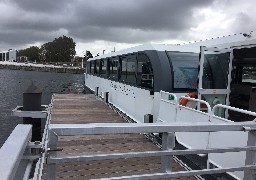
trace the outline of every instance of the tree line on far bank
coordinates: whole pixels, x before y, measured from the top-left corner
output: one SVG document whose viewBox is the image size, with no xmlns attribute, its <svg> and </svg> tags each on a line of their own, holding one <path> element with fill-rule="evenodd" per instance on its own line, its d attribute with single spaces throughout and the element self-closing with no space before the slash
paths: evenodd
<svg viewBox="0 0 256 180">
<path fill-rule="evenodd" d="M 40 48 L 36 46 L 32 46 L 28 48 L 19 50 L 17 52 L 17 57 L 22 61 L 26 60 L 34 62 L 48 63 L 52 62 L 54 63 L 73 62 L 78 63 L 82 62 L 82 59 L 86 60 L 92 56 L 90 52 L 91 51 L 86 51 L 85 57 L 75 57 L 76 53 L 76 52 L 75 48 L 76 44 L 71 37 L 64 36 L 60 36 L 62 37 L 56 38 L 50 42 L 43 44 Z"/>
</svg>

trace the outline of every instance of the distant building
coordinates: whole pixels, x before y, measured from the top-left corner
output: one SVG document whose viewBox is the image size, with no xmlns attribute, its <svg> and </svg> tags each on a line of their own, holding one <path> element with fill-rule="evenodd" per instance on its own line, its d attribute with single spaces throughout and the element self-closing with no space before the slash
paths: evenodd
<svg viewBox="0 0 256 180">
<path fill-rule="evenodd" d="M 0 52 L 0 61 L 5 61 L 16 62 L 16 50 L 10 49 L 8 51 L 4 51 Z"/>
</svg>

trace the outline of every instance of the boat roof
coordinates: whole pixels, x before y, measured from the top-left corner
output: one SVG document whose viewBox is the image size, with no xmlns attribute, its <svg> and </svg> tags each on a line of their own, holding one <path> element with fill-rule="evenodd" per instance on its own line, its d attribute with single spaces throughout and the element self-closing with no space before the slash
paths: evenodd
<svg viewBox="0 0 256 180">
<path fill-rule="evenodd" d="M 179 45 L 169 44 L 142 44 L 144 45 L 140 45 L 133 47 L 129 48 L 114 52 L 113 52 L 99 56 L 92 58 L 88 59 L 88 61 L 93 60 L 110 57 L 113 57 L 124 54 L 130 54 L 142 51 L 148 51 L 152 50 L 161 51 L 171 51 L 188 52 L 195 52 L 195 48 L 193 47 L 183 47 Z"/>
<path fill-rule="evenodd" d="M 232 49 L 241 48 L 251 46 L 256 46 L 256 32 L 252 31 L 248 33 L 243 33 L 219 37 L 196 42 L 184 44 L 183 45 L 177 44 L 144 44 L 114 52 L 113 52 L 92 58 L 91 58 L 87 61 L 93 60 L 110 57 L 113 57 L 124 54 L 131 54 L 137 52 L 150 50 L 163 51 L 185 52 L 192 52 L 199 53 L 200 51 L 200 46 L 213 47 L 221 48 L 221 49 L 225 48 Z"/>
<path fill-rule="evenodd" d="M 231 35 L 220 37 L 209 39 L 205 39 L 207 40 L 181 45 L 184 47 L 188 47 L 193 46 L 198 47 L 202 46 L 211 47 L 216 47 L 221 49 L 226 48 L 231 49 L 235 49 L 252 46 L 256 46 L 256 32 L 252 31 L 248 33 L 242 33 Z"/>
</svg>

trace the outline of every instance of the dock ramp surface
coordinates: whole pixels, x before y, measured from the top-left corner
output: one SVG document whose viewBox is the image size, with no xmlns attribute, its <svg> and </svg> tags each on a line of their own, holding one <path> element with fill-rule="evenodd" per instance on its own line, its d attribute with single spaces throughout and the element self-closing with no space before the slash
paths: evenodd
<svg viewBox="0 0 256 180">
<path fill-rule="evenodd" d="M 67 136 L 59 136 L 57 145 L 56 154 L 58 156 L 71 156 L 90 155 L 112 153 L 139 152 L 146 151 L 160 151 L 159 147 L 157 146 L 142 134 L 110 134 L 106 135 L 89 135 Z M 117 177 L 124 176 L 157 173 L 161 172 L 161 157 L 143 157 L 141 158 L 128 158 L 112 160 L 106 160 L 83 162 L 77 162 L 61 163 L 56 165 L 56 179 L 93 179 Z M 91 94 L 54 94 L 52 102 L 53 102 L 52 107 L 50 124 L 76 124 L 99 123 L 123 123 L 127 122 L 105 103 Z M 172 171 L 181 171 L 185 169 L 173 160 Z M 194 177 L 180 177 L 171 179 L 188 180 L 192 180 L 197 179 Z M 45 166 L 43 175 L 43 179 L 47 179 L 47 174 L 49 171 L 46 164 Z"/>
</svg>

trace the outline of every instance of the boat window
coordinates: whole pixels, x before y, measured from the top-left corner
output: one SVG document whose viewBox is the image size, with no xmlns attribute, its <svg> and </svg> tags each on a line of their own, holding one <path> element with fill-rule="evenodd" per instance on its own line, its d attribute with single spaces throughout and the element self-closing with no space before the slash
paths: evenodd
<svg viewBox="0 0 256 180">
<path fill-rule="evenodd" d="M 107 59 L 101 59 L 100 62 L 100 75 L 104 75 L 103 76 L 106 74 L 107 66 Z"/>
<path fill-rule="evenodd" d="M 94 68 L 95 64 L 94 66 L 95 62 L 96 61 L 90 61 L 90 68 L 91 66 L 90 70 L 90 74 L 94 74 Z"/>
<path fill-rule="evenodd" d="M 90 61 L 87 61 L 86 64 L 86 73 L 89 74 L 90 74 L 91 70 L 90 72 L 91 66 L 90 65 Z"/>
<path fill-rule="evenodd" d="M 127 58 L 125 57 L 121 57 L 121 62 L 120 60 L 121 64 L 121 67 L 120 65 L 121 69 L 121 72 L 120 81 L 125 82 L 126 82 L 126 77 L 127 63 Z"/>
<path fill-rule="evenodd" d="M 173 85 L 175 89 L 197 89 L 198 70 L 199 60 L 199 55 L 196 53 L 190 53 L 172 52 L 167 52 L 167 53 L 171 60 L 173 69 Z"/>
<path fill-rule="evenodd" d="M 119 60 L 118 58 L 111 58 L 109 61 L 109 78 L 116 80 L 118 80 L 118 70 L 117 72 L 118 68 Z"/>
<path fill-rule="evenodd" d="M 94 68 L 93 74 L 97 74 L 97 61 L 96 60 L 92 61 L 94 62 L 94 67 L 93 70 Z"/>
<path fill-rule="evenodd" d="M 136 56 L 134 55 L 128 55 L 130 56 L 122 57 L 121 58 L 121 76 L 120 80 L 123 82 L 125 82 L 131 84 L 136 84 L 135 68 L 136 66 Z"/>
<path fill-rule="evenodd" d="M 256 83 L 256 65 L 254 65 L 256 64 L 252 65 L 247 64 L 243 66 L 242 73 L 242 82 L 245 83 Z"/>
<path fill-rule="evenodd" d="M 215 53 L 215 55 L 212 51 L 211 54 L 205 54 L 205 58 L 203 68 L 204 68 L 203 73 L 202 81 L 203 83 L 202 85 L 203 89 L 225 89 L 227 88 L 228 80 L 229 67 L 230 55 L 229 53 L 224 53 L 218 54 L 220 53 Z"/>
<path fill-rule="evenodd" d="M 126 81 L 131 84 L 136 84 L 136 67 L 135 69 L 136 65 L 136 57 L 135 55 L 131 55 L 131 57 L 130 55 L 127 61 L 127 77 Z"/>
<path fill-rule="evenodd" d="M 137 85 L 143 87 L 153 89 L 153 79 L 154 79 L 152 66 L 150 60 L 147 56 L 147 55 L 143 53 L 139 53 L 138 56 L 137 74 Z"/>
<path fill-rule="evenodd" d="M 96 67 L 95 70 L 97 71 L 94 73 L 99 75 L 100 73 L 100 60 L 96 60 L 95 63 L 96 63 Z"/>
</svg>

